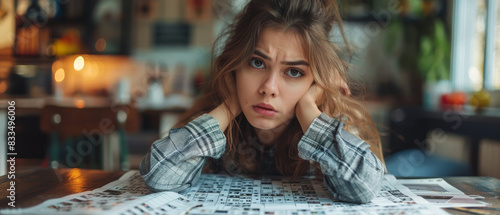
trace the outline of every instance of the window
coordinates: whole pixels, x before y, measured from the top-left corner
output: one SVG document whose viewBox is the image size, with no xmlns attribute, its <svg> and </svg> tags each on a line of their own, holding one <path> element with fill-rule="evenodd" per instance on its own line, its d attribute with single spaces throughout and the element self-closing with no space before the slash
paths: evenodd
<svg viewBox="0 0 500 215">
<path fill-rule="evenodd" d="M 489 15 L 487 20 L 492 20 L 492 22 L 488 24 L 488 30 L 491 30 L 491 35 L 489 34 L 491 41 L 491 47 L 494 48 L 491 52 L 491 61 L 487 62 L 494 68 L 491 68 L 492 73 L 491 78 L 487 76 L 491 81 L 491 89 L 500 90 L 500 16 L 498 15 L 500 12 L 500 3 L 496 0 L 490 0 L 491 7 L 488 11 L 491 16 L 491 19 Z M 489 88 L 488 84 L 486 88 Z"/>
<path fill-rule="evenodd" d="M 468 91 L 477 91 L 483 88 L 487 90 L 496 90 L 500 89 L 500 68 L 499 56 L 495 56 L 495 50 L 500 49 L 500 39 L 495 37 L 496 34 L 500 35 L 499 29 L 497 26 L 498 20 L 497 13 L 500 9 L 497 0 L 455 0 L 453 4 L 452 60 L 451 65 L 453 87 L 457 90 Z"/>
</svg>

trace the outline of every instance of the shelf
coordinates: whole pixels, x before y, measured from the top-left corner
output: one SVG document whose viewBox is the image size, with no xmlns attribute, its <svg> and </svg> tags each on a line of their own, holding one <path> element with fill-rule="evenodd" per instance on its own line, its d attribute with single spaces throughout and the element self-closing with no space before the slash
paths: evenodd
<svg viewBox="0 0 500 215">
<path fill-rule="evenodd" d="M 7 56 L 3 55 L 5 56 L 0 56 L 0 65 L 6 64 L 15 65 L 25 65 L 44 66 L 51 66 L 52 64 L 56 59 L 55 57 L 44 57 L 24 56 Z"/>
</svg>

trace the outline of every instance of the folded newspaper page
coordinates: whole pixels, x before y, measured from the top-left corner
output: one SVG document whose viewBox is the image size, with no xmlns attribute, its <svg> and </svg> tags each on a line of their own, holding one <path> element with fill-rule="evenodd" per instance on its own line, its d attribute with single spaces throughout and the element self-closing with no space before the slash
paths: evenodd
<svg viewBox="0 0 500 215">
<path fill-rule="evenodd" d="M 465 194 L 461 191 L 451 185 L 441 178 L 431 178 L 429 179 L 399 179 L 398 182 L 404 186 L 410 189 L 411 192 L 423 198 L 436 206 L 444 208 L 449 207 L 482 207 L 490 205 L 475 199 L 482 198 L 477 196 L 469 196 Z"/>
</svg>

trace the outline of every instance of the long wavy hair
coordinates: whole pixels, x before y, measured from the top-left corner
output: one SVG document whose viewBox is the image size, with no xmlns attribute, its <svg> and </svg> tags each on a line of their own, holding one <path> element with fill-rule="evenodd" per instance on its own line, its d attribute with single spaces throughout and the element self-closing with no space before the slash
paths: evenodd
<svg viewBox="0 0 500 215">
<path fill-rule="evenodd" d="M 276 28 L 286 31 L 291 31 L 299 36 L 303 42 L 315 83 L 324 90 L 324 102 L 318 107 L 321 111 L 331 117 L 335 117 L 344 122 L 344 129 L 356 135 L 366 141 L 379 159 L 383 161 L 380 139 L 368 113 L 360 100 L 354 96 L 346 95 L 339 86 L 339 80 L 348 81 L 347 77 L 348 63 L 339 56 L 343 51 L 330 41 L 330 34 L 334 27 L 340 30 L 345 47 L 349 47 L 343 30 L 342 23 L 336 0 L 251 0 L 230 26 L 226 32 L 219 36 L 212 48 L 213 58 L 210 79 L 204 87 L 204 94 L 194 104 L 192 108 L 182 115 L 176 127 L 184 126 L 199 115 L 209 112 L 223 103 L 228 107 L 227 99 L 230 95 L 229 89 L 224 80 L 227 75 L 233 75 L 236 70 L 249 62 L 254 51 L 260 35 L 266 27 Z M 261 167 L 263 147 L 255 136 L 264 135 L 256 133 L 243 114 L 233 118 L 225 132 L 227 140 L 223 167 L 230 173 L 257 174 L 262 173 Z M 275 161 L 278 171 L 283 175 L 297 177 L 305 174 L 312 168 L 311 163 L 302 159 L 298 155 L 297 145 L 303 133 L 297 119 L 293 118 L 281 135 L 275 144 L 276 148 Z M 223 38 L 227 38 L 222 51 L 217 57 L 214 53 Z"/>
</svg>

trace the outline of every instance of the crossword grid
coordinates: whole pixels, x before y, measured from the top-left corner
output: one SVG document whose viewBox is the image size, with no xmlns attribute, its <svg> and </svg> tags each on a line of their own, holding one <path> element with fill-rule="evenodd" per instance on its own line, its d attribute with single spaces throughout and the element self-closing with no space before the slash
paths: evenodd
<svg viewBox="0 0 500 215">
<path fill-rule="evenodd" d="M 188 199 L 194 202 L 201 203 L 205 206 L 226 206 L 239 207 L 268 206 L 278 205 L 284 208 L 288 206 L 300 206 L 300 208 L 305 208 L 313 210 L 322 208 L 322 206 L 331 206 L 333 203 L 333 197 L 323 183 L 319 180 L 303 179 L 280 178 L 264 177 L 255 179 L 240 177 L 233 177 L 222 175 L 203 174 L 199 182 L 192 187 L 182 192 Z"/>
</svg>

